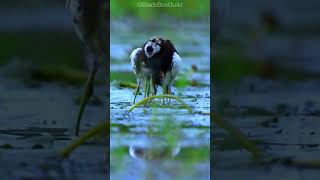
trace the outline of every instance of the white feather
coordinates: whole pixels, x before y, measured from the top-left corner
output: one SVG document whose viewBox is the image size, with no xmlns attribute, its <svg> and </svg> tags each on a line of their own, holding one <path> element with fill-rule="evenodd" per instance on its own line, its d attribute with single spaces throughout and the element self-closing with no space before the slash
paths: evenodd
<svg viewBox="0 0 320 180">
<path fill-rule="evenodd" d="M 136 68 L 138 67 L 136 66 L 138 59 L 137 54 L 143 49 L 141 48 L 137 48 L 133 50 L 130 56 L 130 58 L 133 70 L 136 75 L 138 73 Z"/>
<path fill-rule="evenodd" d="M 174 52 L 173 56 L 172 65 L 171 74 L 172 72 L 172 80 L 174 80 L 178 73 L 179 73 L 181 65 L 182 60 L 181 59 L 179 55 L 177 54 L 179 53 Z"/>
<path fill-rule="evenodd" d="M 144 49 L 144 51 L 147 52 L 147 47 L 150 46 L 154 49 L 153 50 L 149 55 L 149 53 L 145 53 L 148 58 L 152 57 L 154 54 L 158 53 L 161 49 L 161 47 L 157 44 L 154 42 L 149 41 L 145 44 Z"/>
<path fill-rule="evenodd" d="M 173 85 L 174 81 L 180 70 L 182 60 L 181 59 L 179 55 L 176 52 L 173 54 L 172 65 L 171 71 L 168 71 L 165 75 L 163 82 L 163 84 L 166 88 L 166 86 L 169 87 L 169 91 L 171 92 L 171 86 Z"/>
<path fill-rule="evenodd" d="M 83 7 L 81 7 L 80 1 L 76 0 L 67 0 L 66 4 L 67 6 L 70 10 L 70 14 L 74 21 L 79 21 L 79 19 L 82 19 L 83 15 Z M 84 38 L 81 30 L 80 30 L 78 25 L 74 24 L 74 26 L 76 33 L 83 42 L 84 40 Z"/>
</svg>

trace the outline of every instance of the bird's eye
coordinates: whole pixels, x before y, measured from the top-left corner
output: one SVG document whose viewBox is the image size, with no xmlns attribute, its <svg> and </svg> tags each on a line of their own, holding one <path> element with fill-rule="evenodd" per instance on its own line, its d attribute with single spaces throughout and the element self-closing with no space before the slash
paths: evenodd
<svg viewBox="0 0 320 180">
<path fill-rule="evenodd" d="M 151 42 L 155 43 L 157 41 L 154 39 L 152 39 Z"/>
</svg>

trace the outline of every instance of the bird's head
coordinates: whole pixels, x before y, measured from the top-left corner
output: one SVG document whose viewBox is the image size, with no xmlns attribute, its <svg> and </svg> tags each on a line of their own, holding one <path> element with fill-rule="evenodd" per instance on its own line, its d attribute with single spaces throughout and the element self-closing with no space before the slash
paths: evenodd
<svg viewBox="0 0 320 180">
<path fill-rule="evenodd" d="M 160 52 L 164 43 L 164 39 L 160 37 L 153 37 L 151 38 L 145 43 L 143 48 L 145 53 L 147 57 L 147 58 L 151 58 L 152 57 L 156 54 Z"/>
</svg>

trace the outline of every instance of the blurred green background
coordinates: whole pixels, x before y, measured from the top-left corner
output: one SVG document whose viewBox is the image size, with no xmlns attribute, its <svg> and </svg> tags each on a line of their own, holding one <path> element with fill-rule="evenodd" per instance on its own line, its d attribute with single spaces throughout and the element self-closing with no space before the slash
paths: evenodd
<svg viewBox="0 0 320 180">
<path fill-rule="evenodd" d="M 122 0 L 111 0 L 110 3 L 111 18 L 129 16 L 137 17 L 143 20 L 147 20 L 154 19 L 154 17 L 166 15 L 168 16 L 186 20 L 187 19 L 195 19 L 210 16 L 210 1 L 205 1 L 183 0 L 185 1 L 177 0 L 134 0 L 130 1 Z M 184 8 L 168 8 L 170 7 L 162 8 L 150 8 L 138 7 L 139 3 L 158 3 L 156 2 L 176 4 L 177 3 L 182 3 Z"/>
</svg>

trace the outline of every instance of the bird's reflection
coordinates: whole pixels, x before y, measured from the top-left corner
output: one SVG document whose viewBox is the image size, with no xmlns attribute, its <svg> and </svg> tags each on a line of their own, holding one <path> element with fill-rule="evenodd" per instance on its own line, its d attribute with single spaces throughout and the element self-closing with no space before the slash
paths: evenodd
<svg viewBox="0 0 320 180">
<path fill-rule="evenodd" d="M 129 154 L 132 158 L 137 159 L 152 160 L 169 159 L 174 157 L 178 155 L 180 151 L 180 147 L 181 148 L 179 144 L 170 145 L 165 139 L 161 138 L 150 137 L 143 141 L 136 142 L 130 145 L 129 148 Z"/>
</svg>

